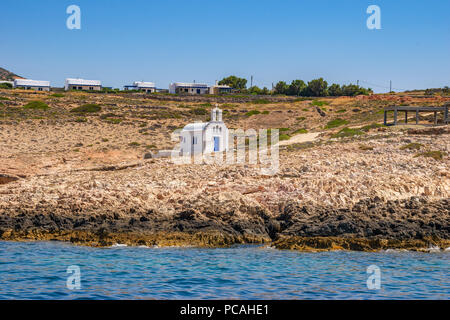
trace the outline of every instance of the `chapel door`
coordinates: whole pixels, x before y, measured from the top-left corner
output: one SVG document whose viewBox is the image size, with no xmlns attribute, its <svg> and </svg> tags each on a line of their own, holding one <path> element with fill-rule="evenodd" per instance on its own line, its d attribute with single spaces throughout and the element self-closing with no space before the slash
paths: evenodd
<svg viewBox="0 0 450 320">
<path fill-rule="evenodd" d="M 220 137 L 214 137 L 214 152 L 216 152 L 220 150 Z"/>
</svg>

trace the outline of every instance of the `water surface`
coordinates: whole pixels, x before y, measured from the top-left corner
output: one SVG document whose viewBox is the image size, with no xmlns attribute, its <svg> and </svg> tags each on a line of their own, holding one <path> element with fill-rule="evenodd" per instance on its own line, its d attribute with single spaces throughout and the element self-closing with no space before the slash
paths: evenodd
<svg viewBox="0 0 450 320">
<path fill-rule="evenodd" d="M 0 242 L 0 299 L 450 299 L 450 252 L 423 253 L 407 252 L 382 252 L 378 253 L 348 252 L 301 253 L 254 246 L 242 246 L 224 249 L 126 247 L 98 248 L 85 247 L 56 242 Z M 381 290 L 368 290 L 366 282 L 369 276 L 366 271 L 369 265 L 377 265 L 381 271 Z M 81 289 L 69 290 L 66 285 L 68 275 L 67 268 L 72 265 L 79 265 Z"/>
</svg>

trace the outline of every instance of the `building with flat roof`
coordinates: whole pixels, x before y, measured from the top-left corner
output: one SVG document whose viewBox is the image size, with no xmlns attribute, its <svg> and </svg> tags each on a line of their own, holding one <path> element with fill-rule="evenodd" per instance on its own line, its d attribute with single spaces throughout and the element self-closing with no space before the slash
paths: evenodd
<svg viewBox="0 0 450 320">
<path fill-rule="evenodd" d="M 232 93 L 233 88 L 227 85 L 221 85 L 217 84 L 217 80 L 216 83 L 214 86 L 209 87 L 209 94 L 215 94 L 213 95 L 222 94 Z"/>
<path fill-rule="evenodd" d="M 151 93 L 156 91 L 155 83 L 151 82 L 136 81 L 132 83 L 134 84 L 132 85 L 126 85 L 124 86 L 124 90 L 135 90 L 142 91 L 147 93 Z"/>
<path fill-rule="evenodd" d="M 37 80 L 25 79 L 15 79 L 13 83 L 13 87 L 15 88 L 19 88 L 28 90 L 45 91 L 50 91 L 50 82 L 48 81 Z"/>
<path fill-rule="evenodd" d="M 176 94 L 190 94 L 194 95 L 199 94 L 207 94 L 209 93 L 209 89 L 207 85 L 208 84 L 196 83 L 187 83 L 177 82 L 175 83 L 171 83 L 169 86 L 169 93 Z"/>
<path fill-rule="evenodd" d="M 67 78 L 65 81 L 65 91 L 74 90 L 99 91 L 102 90 L 101 80 L 90 80 L 71 78 Z"/>
</svg>

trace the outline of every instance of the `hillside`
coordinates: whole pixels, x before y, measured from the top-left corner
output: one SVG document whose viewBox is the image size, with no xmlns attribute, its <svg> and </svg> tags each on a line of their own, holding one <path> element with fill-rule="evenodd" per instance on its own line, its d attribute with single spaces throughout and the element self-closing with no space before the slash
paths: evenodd
<svg viewBox="0 0 450 320">
<path fill-rule="evenodd" d="M 432 127 L 433 113 L 421 114 L 420 125 L 413 124 L 414 115 L 410 115 L 410 124 L 404 125 L 404 114 L 399 115 L 399 126 L 383 126 L 383 108 L 392 105 L 415 105 L 440 106 L 450 102 L 450 97 L 435 96 L 385 95 L 291 99 L 271 97 L 255 99 L 251 97 L 184 97 L 169 95 L 135 93 L 39 92 L 32 90 L 0 89 L 0 240 L 62 240 L 84 245 L 109 246 L 114 244 L 171 246 L 178 245 L 217 247 L 240 243 L 268 243 L 277 248 L 303 250 L 349 249 L 370 251 L 390 248 L 424 250 L 434 246 L 444 249 L 450 247 L 450 143 L 450 128 L 446 126 Z M 153 157 L 160 150 L 172 150 L 178 143 L 171 133 L 189 123 L 209 121 L 209 112 L 217 102 L 223 111 L 224 122 L 231 129 L 280 129 L 279 155 L 272 163 L 278 170 L 271 176 L 260 170 L 266 165 L 236 161 L 211 163 L 173 163 L 170 158 Z"/>
<path fill-rule="evenodd" d="M 5 69 L 0 67 L 0 80 L 13 81 L 15 79 L 23 79 L 23 78 Z"/>
</svg>

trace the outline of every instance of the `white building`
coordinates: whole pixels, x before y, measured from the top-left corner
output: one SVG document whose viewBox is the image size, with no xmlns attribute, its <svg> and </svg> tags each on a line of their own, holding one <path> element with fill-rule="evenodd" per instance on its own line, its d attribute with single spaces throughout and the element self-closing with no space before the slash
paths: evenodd
<svg viewBox="0 0 450 320">
<path fill-rule="evenodd" d="M 124 90 L 135 90 L 151 93 L 156 91 L 156 88 L 155 83 L 151 82 L 136 81 L 132 84 L 134 85 L 126 85 L 124 86 Z"/>
<path fill-rule="evenodd" d="M 228 149 L 228 129 L 222 119 L 222 110 L 218 109 L 217 106 L 211 112 L 211 121 L 204 123 L 192 123 L 185 126 L 180 133 L 180 154 L 184 156 L 199 153 L 207 153 L 227 151 Z"/>
<path fill-rule="evenodd" d="M 30 89 L 40 91 L 50 91 L 50 83 L 49 81 L 45 81 L 26 79 L 15 79 L 14 82 L 13 87 L 16 88 L 20 88 L 28 90 Z"/>
<path fill-rule="evenodd" d="M 101 81 L 99 80 L 87 80 L 83 79 L 67 78 L 65 81 L 65 89 L 66 91 L 71 90 L 79 90 L 96 91 L 100 91 L 102 88 Z"/>
<path fill-rule="evenodd" d="M 230 86 L 226 85 L 219 85 L 217 81 L 216 81 L 215 85 L 210 87 L 209 88 L 209 94 L 215 95 L 220 94 L 224 94 L 231 93 L 233 89 Z"/>
<path fill-rule="evenodd" d="M 177 82 L 175 83 L 171 83 L 169 86 L 169 93 L 174 94 L 207 94 L 209 93 L 209 89 L 207 84 L 195 83 L 185 83 Z"/>
<path fill-rule="evenodd" d="M 9 84 L 12 86 L 14 86 L 14 81 L 12 81 L 0 80 L 0 84 L 6 84 L 4 83 Z"/>
</svg>

